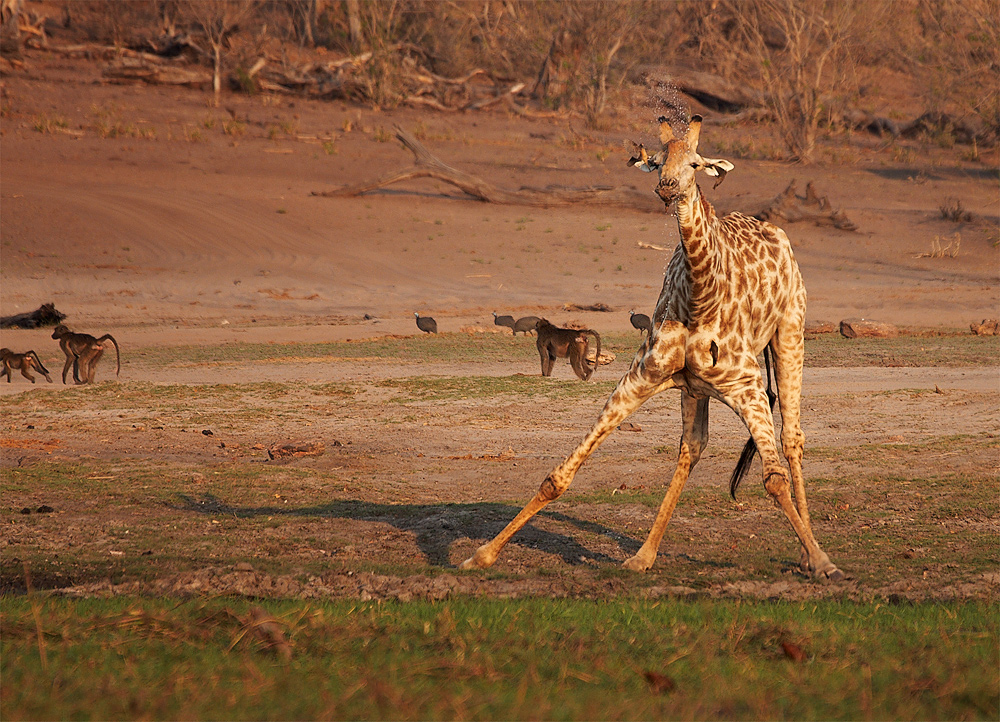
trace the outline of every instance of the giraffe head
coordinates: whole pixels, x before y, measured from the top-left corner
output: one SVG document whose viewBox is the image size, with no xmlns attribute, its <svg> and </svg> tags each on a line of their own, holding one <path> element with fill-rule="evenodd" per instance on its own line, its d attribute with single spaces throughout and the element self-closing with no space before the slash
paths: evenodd
<svg viewBox="0 0 1000 722">
<path fill-rule="evenodd" d="M 716 187 L 734 167 L 731 162 L 721 159 L 707 159 L 698 154 L 697 149 L 702 123 L 701 115 L 693 115 L 684 138 L 678 138 L 665 118 L 661 116 L 659 131 L 661 150 L 650 156 L 641 144 L 632 144 L 633 155 L 627 165 L 636 165 L 645 172 L 659 171 L 659 182 L 655 191 L 666 205 L 685 197 L 696 187 L 695 172 L 701 170 L 718 179 Z"/>
</svg>

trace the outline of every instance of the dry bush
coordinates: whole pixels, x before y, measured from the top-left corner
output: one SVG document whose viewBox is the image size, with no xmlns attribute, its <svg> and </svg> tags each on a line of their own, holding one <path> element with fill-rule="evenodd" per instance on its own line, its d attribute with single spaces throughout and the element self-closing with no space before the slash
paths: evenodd
<svg viewBox="0 0 1000 722">
<path fill-rule="evenodd" d="M 973 218 L 972 213 L 963 208 L 960 198 L 948 197 L 943 204 L 939 208 L 943 219 L 955 222 L 971 222 Z"/>
<path fill-rule="evenodd" d="M 744 76 L 766 99 L 784 143 L 794 159 L 807 164 L 813 160 L 819 126 L 830 114 L 831 106 L 843 104 L 846 98 L 854 94 L 857 86 L 853 48 L 854 40 L 861 35 L 861 24 L 875 24 L 890 6 L 849 0 L 732 0 L 727 4 L 734 26 L 734 55 Z"/>
<path fill-rule="evenodd" d="M 961 235 L 957 231 L 952 237 L 944 238 L 936 235 L 931 242 L 931 251 L 923 253 L 917 254 L 916 258 L 956 258 L 959 254 L 961 242 Z M 947 240 L 947 245 L 942 244 Z"/>
<path fill-rule="evenodd" d="M 923 98 L 928 111 L 942 113 L 957 110 L 960 114 L 977 116 L 995 141 L 1000 131 L 1000 85 L 997 81 L 997 71 L 1000 66 L 1000 0 L 966 0 L 960 3 L 937 0 L 918 0 L 913 11 L 921 30 L 919 34 L 910 37 L 904 48 L 923 89 Z"/>
<path fill-rule="evenodd" d="M 198 26 L 204 35 L 212 50 L 213 69 L 213 87 L 216 105 L 220 94 L 224 51 L 231 35 L 238 30 L 241 22 L 252 14 L 258 4 L 257 0 L 189 0 L 178 6 L 179 16 Z"/>
</svg>

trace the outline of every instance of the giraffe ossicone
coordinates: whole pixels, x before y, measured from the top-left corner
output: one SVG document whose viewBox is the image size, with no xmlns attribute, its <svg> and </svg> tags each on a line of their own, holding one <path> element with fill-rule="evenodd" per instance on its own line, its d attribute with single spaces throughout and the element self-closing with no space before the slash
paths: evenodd
<svg viewBox="0 0 1000 722">
<path fill-rule="evenodd" d="M 666 119 L 660 118 L 660 149 L 651 155 L 641 144 L 632 143 L 630 164 L 659 175 L 655 191 L 667 207 L 674 205 L 681 239 L 670 260 L 652 320 L 652 328 L 603 408 L 595 424 L 581 442 L 544 480 L 535 496 L 504 529 L 461 564 L 461 568 L 484 568 L 493 564 L 503 547 L 541 509 L 565 492 L 581 465 L 610 433 L 651 396 L 668 389 L 680 389 L 683 429 L 675 471 L 648 537 L 638 552 L 623 563 L 626 568 L 641 571 L 651 567 L 684 485 L 708 441 L 708 400 L 713 397 L 733 409 L 746 424 L 762 460 L 764 486 L 793 528 L 801 545 L 801 569 L 818 577 L 838 580 L 845 577 L 818 545 L 811 528 L 802 471 L 804 437 L 800 423 L 806 291 L 786 233 L 774 225 L 736 212 L 720 219 L 697 185 L 697 170 L 722 180 L 734 165 L 725 159 L 706 159 L 697 153 L 703 118 L 693 115 L 683 137 L 678 137 Z M 779 456 L 773 418 L 757 358 L 767 347 L 772 353 L 782 420 L 781 444 L 788 471 Z"/>
</svg>

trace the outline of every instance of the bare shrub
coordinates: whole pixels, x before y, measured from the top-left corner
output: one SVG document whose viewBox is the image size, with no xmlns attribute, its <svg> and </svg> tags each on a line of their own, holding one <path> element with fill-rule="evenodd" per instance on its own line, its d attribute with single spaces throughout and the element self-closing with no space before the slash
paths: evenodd
<svg viewBox="0 0 1000 722">
<path fill-rule="evenodd" d="M 929 112 L 943 113 L 953 110 L 978 117 L 995 141 L 1000 133 L 1000 85 L 997 81 L 997 70 L 1000 66 L 1000 0 L 966 0 L 960 3 L 920 0 L 913 9 L 921 32 L 900 38 L 900 45 L 918 78 L 924 102 Z"/>
<path fill-rule="evenodd" d="M 964 209 L 960 199 L 951 197 L 945 199 L 945 202 L 940 206 L 940 210 L 942 218 L 953 222 L 971 222 L 973 217 L 972 213 Z"/>
<path fill-rule="evenodd" d="M 794 159 L 807 164 L 813 160 L 818 130 L 832 104 L 841 103 L 846 95 L 853 94 L 856 86 L 851 42 L 860 35 L 858 24 L 879 22 L 873 15 L 888 12 L 888 5 L 864 4 L 864 20 L 859 12 L 861 5 L 854 0 L 732 0 L 728 5 L 734 24 L 735 53 L 744 76 L 766 99 L 784 143 Z"/>
<path fill-rule="evenodd" d="M 931 243 L 931 251 L 917 254 L 916 258 L 955 258 L 959 255 L 959 251 L 961 243 L 961 235 L 957 231 L 953 236 L 946 238 L 935 236 Z M 947 240 L 947 245 L 942 244 Z"/>
<path fill-rule="evenodd" d="M 218 105 L 225 48 L 230 37 L 239 27 L 240 22 L 249 15 L 259 3 L 255 0 L 189 0 L 178 6 L 180 16 L 192 21 L 201 29 L 212 49 L 213 71 L 213 89 L 215 96 L 215 104 Z"/>
</svg>

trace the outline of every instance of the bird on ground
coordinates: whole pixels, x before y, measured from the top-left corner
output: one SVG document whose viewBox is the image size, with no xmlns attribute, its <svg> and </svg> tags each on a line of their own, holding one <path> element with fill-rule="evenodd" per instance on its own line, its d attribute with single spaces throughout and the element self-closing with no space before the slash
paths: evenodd
<svg viewBox="0 0 1000 722">
<path fill-rule="evenodd" d="M 437 333 L 437 324 L 434 318 L 428 316 L 422 317 L 417 313 L 415 311 L 416 323 L 418 329 L 427 333 Z"/>
<path fill-rule="evenodd" d="M 630 321 L 632 326 L 640 331 L 651 332 L 651 319 L 645 314 L 636 314 L 634 310 L 630 310 Z"/>
<path fill-rule="evenodd" d="M 514 318 L 509 315 L 499 315 L 495 312 L 493 312 L 494 320 L 494 325 L 499 326 L 507 327 L 513 329 L 515 324 Z"/>
<path fill-rule="evenodd" d="M 513 330 L 514 334 L 521 332 L 527 335 L 527 331 L 536 331 L 536 326 L 540 318 L 536 316 L 526 316 L 518 319 L 513 325 Z"/>
</svg>

